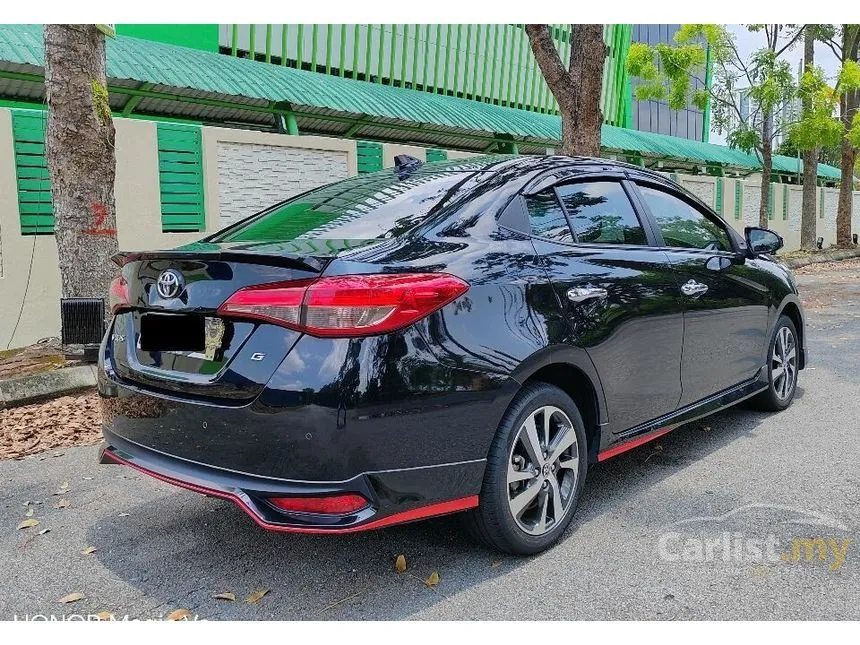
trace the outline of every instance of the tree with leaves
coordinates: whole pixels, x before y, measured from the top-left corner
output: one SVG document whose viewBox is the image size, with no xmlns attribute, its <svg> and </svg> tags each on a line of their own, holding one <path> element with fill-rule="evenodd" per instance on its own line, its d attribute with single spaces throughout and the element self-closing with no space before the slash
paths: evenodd
<svg viewBox="0 0 860 645">
<path fill-rule="evenodd" d="M 858 65 L 858 49 L 860 49 L 860 24 L 843 24 L 838 26 L 833 38 L 825 42 L 839 59 L 842 65 L 835 89 L 835 93 L 839 101 L 840 124 L 842 129 L 840 168 L 841 172 L 836 224 L 836 245 L 843 247 L 853 247 L 851 224 L 853 201 L 854 167 L 860 142 L 860 65 Z"/>
<path fill-rule="evenodd" d="M 762 165 L 762 176 L 759 225 L 767 226 L 774 140 L 788 130 L 789 124 L 778 112 L 780 107 L 792 100 L 796 94 L 796 86 L 789 63 L 779 57 L 796 43 L 803 31 L 798 26 L 777 24 L 746 25 L 752 33 L 763 33 L 766 43 L 747 60 L 739 52 L 732 36 L 722 25 L 689 24 L 682 26 L 675 36 L 676 44 L 659 43 L 653 47 L 643 43 L 634 43 L 630 49 L 627 64 L 629 74 L 641 80 L 635 91 L 639 100 L 666 100 L 672 109 L 682 109 L 691 103 L 703 110 L 710 99 L 712 106 L 712 122 L 717 132 L 726 134 L 728 146 L 756 153 Z M 709 50 L 713 67 L 712 84 L 707 84 L 702 78 Z M 749 111 L 742 110 L 742 100 L 744 96 L 749 100 Z M 699 81 L 697 90 L 693 84 L 694 78 Z"/>
<path fill-rule="evenodd" d="M 603 24 L 571 24 L 571 44 L 569 64 L 565 67 L 547 24 L 530 24 L 525 26 L 532 50 L 544 78 L 558 104 L 562 122 L 562 143 L 560 153 L 568 155 L 599 156 L 601 128 L 603 120 L 600 104 L 602 92 L 603 69 L 607 51 L 603 38 Z"/>
<path fill-rule="evenodd" d="M 110 259 L 117 251 L 114 190 L 115 168 L 114 129 L 106 84 L 105 36 L 93 25 L 52 24 L 44 27 L 45 80 L 48 114 L 46 141 L 46 157 L 51 179 L 55 236 L 57 245 L 63 297 L 83 297 L 106 298 L 110 282 L 117 272 Z"/>
<path fill-rule="evenodd" d="M 802 119 L 791 128 L 789 139 L 791 144 L 799 150 L 807 151 L 820 149 L 828 152 L 833 162 L 841 166 L 840 190 L 836 222 L 837 246 L 853 246 L 851 231 L 851 219 L 853 195 L 853 179 L 857 148 L 860 143 L 860 115 L 857 108 L 857 93 L 860 88 L 860 65 L 856 60 L 857 36 L 858 25 L 842 25 L 837 29 L 830 25 L 807 25 L 817 28 L 817 38 L 829 46 L 840 59 L 842 64 L 833 86 L 829 85 L 822 69 L 813 66 L 805 70 L 800 80 L 799 91 L 804 107 Z M 810 234 L 804 229 L 809 223 L 804 219 L 802 226 L 802 248 L 814 248 L 814 227 L 812 231 L 813 246 L 809 246 L 805 238 Z M 814 219 L 815 206 L 813 202 L 808 209 Z M 803 218 L 808 216 L 805 202 Z M 847 59 L 842 51 L 849 51 Z"/>
</svg>

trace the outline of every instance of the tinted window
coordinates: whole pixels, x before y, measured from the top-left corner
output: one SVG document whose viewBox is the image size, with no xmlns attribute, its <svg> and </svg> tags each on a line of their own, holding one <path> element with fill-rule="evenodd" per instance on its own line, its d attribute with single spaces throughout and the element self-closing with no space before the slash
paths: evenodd
<svg viewBox="0 0 860 645">
<path fill-rule="evenodd" d="M 602 182 L 577 183 L 557 187 L 558 192 L 565 207 L 578 242 L 645 245 L 647 242 L 644 231 L 623 188 L 619 182 Z"/>
<path fill-rule="evenodd" d="M 573 242 L 573 237 L 563 210 L 557 200 L 553 190 L 549 189 L 537 194 L 526 197 L 532 231 L 534 235 L 553 240 L 565 242 Z"/>
<path fill-rule="evenodd" d="M 727 234 L 723 227 L 707 218 L 704 214 L 687 203 L 665 192 L 648 187 L 640 186 L 641 193 L 657 222 L 667 246 L 728 251 L 732 249 Z"/>
<path fill-rule="evenodd" d="M 390 171 L 364 175 L 322 187 L 288 200 L 225 231 L 212 240 L 216 242 L 255 241 L 286 241 L 298 238 L 369 239 L 394 237 L 420 224 L 469 174 L 450 172 L 418 175 L 402 180 Z"/>
</svg>

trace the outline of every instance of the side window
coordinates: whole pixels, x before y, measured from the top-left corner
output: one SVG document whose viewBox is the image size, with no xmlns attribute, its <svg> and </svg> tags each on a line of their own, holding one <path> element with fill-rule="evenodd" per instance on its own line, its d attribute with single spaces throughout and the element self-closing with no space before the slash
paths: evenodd
<svg viewBox="0 0 860 645">
<path fill-rule="evenodd" d="M 597 243 L 631 245 L 647 245 L 647 240 L 645 234 L 631 203 L 621 184 L 613 181 L 596 181 L 598 182 L 577 183 L 559 186 L 557 190 L 566 210 L 573 228 L 576 241 L 583 243 Z"/>
<path fill-rule="evenodd" d="M 526 200 L 532 232 L 535 235 L 547 239 L 563 242 L 573 242 L 573 237 L 563 210 L 558 202 L 552 189 L 547 189 L 535 195 L 527 196 Z"/>
<path fill-rule="evenodd" d="M 688 248 L 729 251 L 732 249 L 727 233 L 722 226 L 708 218 L 697 209 L 673 195 L 650 187 L 639 186 L 642 196 L 657 222 L 667 246 Z"/>
</svg>

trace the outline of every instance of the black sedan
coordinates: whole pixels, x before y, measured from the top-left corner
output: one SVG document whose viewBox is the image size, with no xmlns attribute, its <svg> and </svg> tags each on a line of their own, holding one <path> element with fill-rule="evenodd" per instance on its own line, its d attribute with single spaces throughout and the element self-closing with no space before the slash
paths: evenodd
<svg viewBox="0 0 860 645">
<path fill-rule="evenodd" d="M 293 197 L 191 245 L 170 251 L 122 253 L 115 258 L 122 271 L 110 287 L 113 321 L 102 344 L 99 386 L 105 410 L 103 462 L 125 464 L 169 483 L 236 502 L 265 529 L 301 533 L 345 533 L 461 511 L 471 532 L 493 547 L 516 554 L 537 553 L 557 540 L 571 520 L 590 466 L 744 399 L 773 412 L 789 407 L 806 360 L 804 315 L 792 274 L 773 257 L 783 240 L 766 229 L 748 228 L 743 238 L 695 197 L 658 173 L 606 160 L 562 157 L 482 157 L 429 164 L 398 157 L 397 168 L 352 178 Z"/>
</svg>

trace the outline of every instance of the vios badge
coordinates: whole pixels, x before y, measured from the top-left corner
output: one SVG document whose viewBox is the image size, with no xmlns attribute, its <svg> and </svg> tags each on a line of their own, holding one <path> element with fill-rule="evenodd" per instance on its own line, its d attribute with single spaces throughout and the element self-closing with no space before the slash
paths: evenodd
<svg viewBox="0 0 860 645">
<path fill-rule="evenodd" d="M 184 288 L 184 279 L 180 273 L 172 269 L 168 269 L 161 273 L 157 281 L 157 291 L 160 296 L 167 299 L 176 297 L 181 293 Z"/>
</svg>

